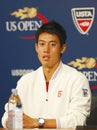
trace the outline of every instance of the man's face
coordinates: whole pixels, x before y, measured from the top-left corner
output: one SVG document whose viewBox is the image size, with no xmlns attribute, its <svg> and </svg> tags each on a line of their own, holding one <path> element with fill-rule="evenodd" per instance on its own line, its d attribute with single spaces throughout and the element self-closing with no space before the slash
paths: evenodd
<svg viewBox="0 0 97 130">
<path fill-rule="evenodd" d="M 38 43 L 36 45 L 36 51 L 38 55 L 38 57 L 43 67 L 47 68 L 51 68 L 58 64 L 59 64 L 60 60 L 60 58 L 61 54 L 65 51 L 66 47 L 65 43 L 61 48 L 61 45 L 58 37 L 56 37 L 58 36 L 54 34 L 50 34 L 45 32 L 41 34 L 40 35 L 38 39 Z"/>
</svg>

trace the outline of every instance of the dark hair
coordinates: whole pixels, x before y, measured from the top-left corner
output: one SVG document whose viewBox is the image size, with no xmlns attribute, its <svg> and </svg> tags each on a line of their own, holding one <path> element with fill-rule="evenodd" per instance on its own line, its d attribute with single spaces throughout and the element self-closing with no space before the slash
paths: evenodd
<svg viewBox="0 0 97 130">
<path fill-rule="evenodd" d="M 65 44 L 66 42 L 66 38 L 67 38 L 65 29 L 58 23 L 55 21 L 53 20 L 49 22 L 45 24 L 44 24 L 37 30 L 35 35 L 36 37 L 36 42 L 38 42 L 39 35 L 44 32 L 47 32 L 48 33 L 57 35 L 60 41 L 61 45 Z"/>
</svg>

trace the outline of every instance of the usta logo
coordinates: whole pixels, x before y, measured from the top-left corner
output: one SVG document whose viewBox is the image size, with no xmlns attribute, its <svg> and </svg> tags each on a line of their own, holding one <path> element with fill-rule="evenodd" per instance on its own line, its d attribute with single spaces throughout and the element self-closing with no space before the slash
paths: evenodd
<svg viewBox="0 0 97 130">
<path fill-rule="evenodd" d="M 87 34 L 90 29 L 92 25 L 94 20 L 95 8 L 91 7 L 92 8 L 75 8 L 71 9 L 72 18 L 75 25 L 78 31 L 82 34 Z"/>
</svg>

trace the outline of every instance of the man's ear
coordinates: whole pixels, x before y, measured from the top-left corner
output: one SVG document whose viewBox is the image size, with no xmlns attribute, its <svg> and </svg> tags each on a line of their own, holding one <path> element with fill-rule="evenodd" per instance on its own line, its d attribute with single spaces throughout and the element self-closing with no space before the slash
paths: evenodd
<svg viewBox="0 0 97 130">
<path fill-rule="evenodd" d="M 37 53 L 37 43 L 35 43 L 35 49 Z"/>
<path fill-rule="evenodd" d="M 66 50 L 66 44 L 63 44 L 61 48 L 61 54 L 63 54 Z"/>
</svg>

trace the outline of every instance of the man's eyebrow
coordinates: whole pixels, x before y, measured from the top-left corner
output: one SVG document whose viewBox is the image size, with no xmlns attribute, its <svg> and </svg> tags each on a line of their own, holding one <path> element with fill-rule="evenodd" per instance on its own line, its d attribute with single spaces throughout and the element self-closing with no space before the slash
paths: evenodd
<svg viewBox="0 0 97 130">
<path fill-rule="evenodd" d="M 51 40 L 50 42 L 57 42 L 55 40 Z"/>
<path fill-rule="evenodd" d="M 41 40 L 37 41 L 40 42 L 57 42 L 54 40 L 49 41 Z"/>
<path fill-rule="evenodd" d="M 43 41 L 45 40 L 38 40 L 38 42 Z"/>
</svg>

